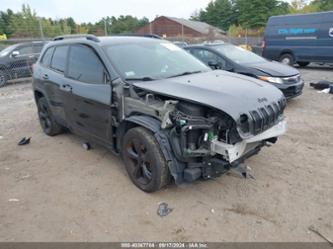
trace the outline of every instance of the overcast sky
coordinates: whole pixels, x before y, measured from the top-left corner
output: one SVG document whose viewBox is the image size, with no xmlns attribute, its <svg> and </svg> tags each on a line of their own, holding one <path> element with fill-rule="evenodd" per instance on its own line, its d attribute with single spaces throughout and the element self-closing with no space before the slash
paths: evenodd
<svg viewBox="0 0 333 249">
<path fill-rule="evenodd" d="M 76 22 L 95 22 L 106 16 L 132 15 L 140 18 L 145 16 L 152 20 L 158 15 L 163 15 L 175 17 L 189 18 L 194 11 L 207 6 L 207 4 L 212 0 L 88 0 L 19 0 L 0 0 L 0 10 L 5 10 L 9 8 L 15 11 L 20 11 L 22 4 L 29 4 L 31 8 L 35 10 L 39 16 L 55 18 L 73 17 Z"/>
<path fill-rule="evenodd" d="M 29 4 L 31 8 L 35 10 L 39 16 L 42 16 L 54 18 L 73 17 L 76 22 L 95 22 L 106 16 L 133 15 L 140 18 L 144 16 L 148 17 L 150 20 L 154 19 L 156 15 L 163 15 L 187 18 L 197 9 L 204 8 L 211 0 L 89 0 L 91 1 L 83 0 L 79 1 L 71 0 L 0 0 L 0 10 L 5 10 L 9 8 L 15 11 L 20 11 L 22 4 Z"/>
</svg>

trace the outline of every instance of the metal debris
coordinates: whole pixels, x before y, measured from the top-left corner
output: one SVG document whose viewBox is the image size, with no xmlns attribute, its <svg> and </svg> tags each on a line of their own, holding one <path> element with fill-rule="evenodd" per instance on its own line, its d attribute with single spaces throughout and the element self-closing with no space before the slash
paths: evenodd
<svg viewBox="0 0 333 249">
<path fill-rule="evenodd" d="M 230 170 L 230 171 L 238 176 L 240 176 L 242 178 L 247 178 L 255 180 L 255 178 L 250 172 L 252 169 L 248 166 L 242 163 L 240 164 L 236 167 L 232 167 Z"/>
<path fill-rule="evenodd" d="M 329 93 L 333 94 L 333 82 L 328 81 L 324 80 L 322 80 L 317 83 L 310 83 L 310 86 L 314 88 L 314 89 L 321 90 L 317 92 L 322 93 Z"/>
<path fill-rule="evenodd" d="M 168 204 L 163 202 L 164 203 L 160 203 L 157 211 L 157 214 L 161 217 L 167 216 L 173 209 L 169 208 L 168 209 Z"/>
<path fill-rule="evenodd" d="M 25 137 L 21 139 L 18 143 L 19 146 L 26 145 L 30 143 L 31 137 L 27 138 Z"/>
<path fill-rule="evenodd" d="M 82 146 L 86 151 L 87 149 L 87 151 L 91 149 L 91 147 L 90 143 L 86 142 L 82 144 Z"/>
</svg>

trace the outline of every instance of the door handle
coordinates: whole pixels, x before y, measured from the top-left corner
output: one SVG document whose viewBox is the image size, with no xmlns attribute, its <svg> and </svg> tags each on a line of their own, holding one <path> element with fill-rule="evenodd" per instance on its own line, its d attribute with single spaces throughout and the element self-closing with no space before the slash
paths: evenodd
<svg viewBox="0 0 333 249">
<path fill-rule="evenodd" d="M 41 77 L 45 80 L 49 79 L 48 75 L 46 74 L 45 74 Z"/>
<path fill-rule="evenodd" d="M 72 87 L 68 84 L 64 84 L 60 86 L 60 90 L 67 92 L 72 92 Z"/>
</svg>

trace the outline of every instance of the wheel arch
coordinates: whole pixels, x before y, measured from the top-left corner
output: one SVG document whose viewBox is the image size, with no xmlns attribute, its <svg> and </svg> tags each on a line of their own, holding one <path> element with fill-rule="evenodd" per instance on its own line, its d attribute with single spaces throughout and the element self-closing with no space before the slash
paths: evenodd
<svg viewBox="0 0 333 249">
<path fill-rule="evenodd" d="M 161 122 L 155 118 L 148 116 L 137 115 L 126 118 L 117 129 L 117 135 L 116 133 L 117 141 L 116 150 L 120 153 L 122 146 L 122 139 L 127 131 L 133 128 L 138 127 L 142 127 L 152 132 L 159 145 L 162 152 L 168 165 L 171 174 L 175 180 L 176 184 L 179 184 L 183 182 L 183 178 L 182 176 L 184 168 L 184 164 L 178 161 L 175 157 L 172 150 L 168 137 L 167 133 L 161 129 Z"/>
<path fill-rule="evenodd" d="M 293 51 L 289 49 L 284 49 L 280 52 L 279 59 L 282 55 L 289 54 L 294 58 L 295 61 L 296 59 L 295 55 Z"/>
<path fill-rule="evenodd" d="M 38 101 L 41 97 L 45 97 L 45 96 L 42 92 L 38 90 L 34 90 L 34 95 L 36 103 L 38 102 Z"/>
<path fill-rule="evenodd" d="M 7 81 L 8 80 L 12 79 L 12 76 L 10 71 L 6 65 L 2 64 L 0 64 L 0 71 L 3 71 L 4 72 L 6 77 L 7 77 Z"/>
</svg>

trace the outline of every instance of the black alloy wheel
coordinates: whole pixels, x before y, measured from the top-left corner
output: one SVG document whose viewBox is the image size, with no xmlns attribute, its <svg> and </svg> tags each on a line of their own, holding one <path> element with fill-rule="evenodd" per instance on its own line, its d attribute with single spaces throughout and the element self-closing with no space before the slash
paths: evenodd
<svg viewBox="0 0 333 249">
<path fill-rule="evenodd" d="M 53 117 L 46 99 L 44 98 L 46 97 L 42 97 L 38 99 L 38 114 L 41 126 L 45 134 L 52 136 L 56 135 L 62 132 L 62 127 L 58 124 L 55 121 Z"/>
<path fill-rule="evenodd" d="M 147 130 L 141 127 L 130 129 L 125 135 L 123 143 L 122 155 L 125 163 L 126 169 L 133 183 L 142 190 L 146 192 L 153 192 L 158 190 L 167 184 L 169 181 L 170 176 L 167 164 L 156 140 L 152 134 Z"/>
</svg>

